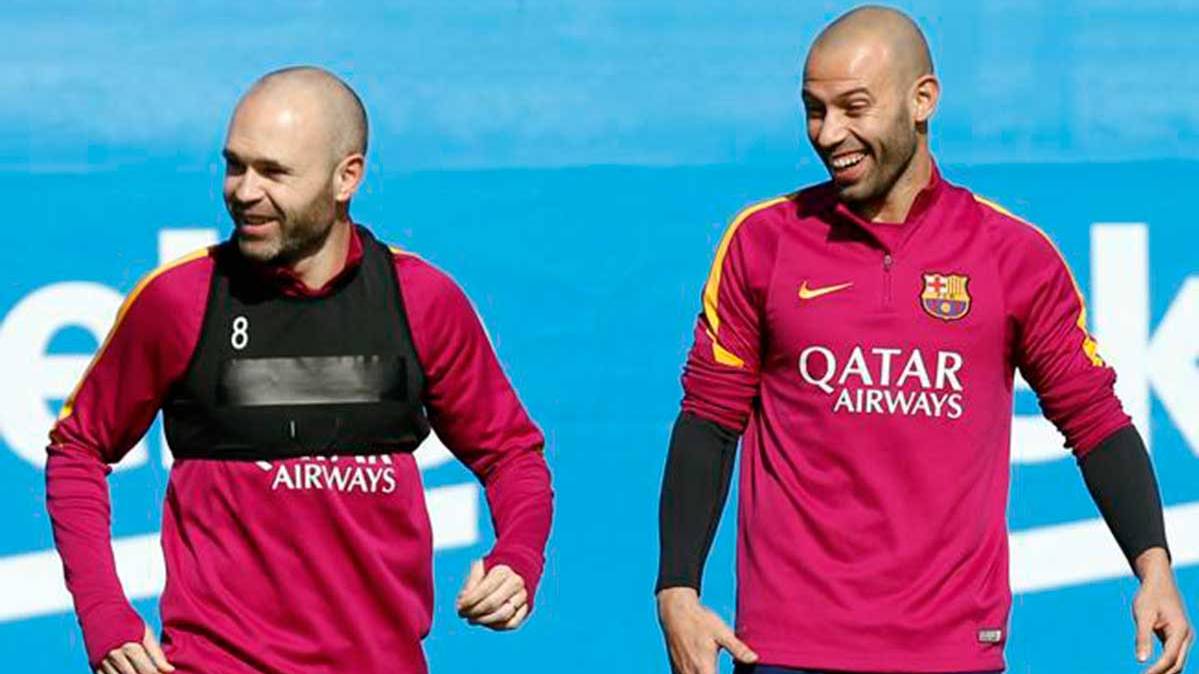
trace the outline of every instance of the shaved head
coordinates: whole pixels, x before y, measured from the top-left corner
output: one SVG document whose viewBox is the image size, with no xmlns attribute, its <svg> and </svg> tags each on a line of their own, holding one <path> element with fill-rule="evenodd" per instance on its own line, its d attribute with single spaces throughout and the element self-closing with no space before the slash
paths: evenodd
<svg viewBox="0 0 1199 674">
<path fill-rule="evenodd" d="M 887 61 L 889 68 L 896 76 L 896 83 L 907 86 L 923 76 L 933 74 L 933 65 L 928 45 L 923 33 L 914 21 L 905 14 L 892 8 L 874 5 L 866 5 L 847 12 L 827 26 L 816 39 L 809 53 L 809 62 L 820 50 L 841 51 L 853 50 L 868 44 L 874 46 Z"/>
<path fill-rule="evenodd" d="M 295 105 L 300 105 L 319 114 L 334 162 L 353 154 L 365 154 L 368 140 L 368 123 L 365 108 L 355 91 L 340 78 L 328 71 L 314 66 L 295 66 L 274 71 L 258 79 L 239 103 L 239 108 L 260 97 L 281 99 Z"/>
<path fill-rule="evenodd" d="M 824 28 L 812 44 L 804 64 L 803 98 L 809 139 L 829 171 L 841 201 L 866 218 L 902 222 L 915 195 L 927 184 L 932 169 L 928 148 L 928 122 L 935 109 L 940 93 L 926 39 L 914 21 L 903 13 L 887 7 L 868 5 L 849 11 Z"/>
<path fill-rule="evenodd" d="M 345 82 L 326 70 L 308 66 L 276 70 L 258 79 L 239 101 L 231 118 L 223 154 L 227 162 L 224 191 L 227 207 L 237 227 L 236 234 L 241 253 L 260 261 L 295 265 L 326 250 L 326 243 L 337 224 L 337 240 L 348 240 L 350 199 L 363 181 L 367 140 L 367 117 L 361 100 Z"/>
</svg>

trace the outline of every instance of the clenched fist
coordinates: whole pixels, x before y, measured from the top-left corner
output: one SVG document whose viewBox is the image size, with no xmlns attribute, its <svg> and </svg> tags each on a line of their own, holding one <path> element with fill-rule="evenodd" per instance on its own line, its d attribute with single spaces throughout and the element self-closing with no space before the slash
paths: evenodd
<svg viewBox="0 0 1199 674">
<path fill-rule="evenodd" d="M 468 576 L 458 596 L 456 604 L 459 615 L 474 625 L 481 625 L 497 631 L 514 630 L 521 625 L 529 613 L 528 594 L 523 578 L 506 565 L 496 565 L 486 572 L 483 560 L 476 560 L 472 565 Z"/>
</svg>

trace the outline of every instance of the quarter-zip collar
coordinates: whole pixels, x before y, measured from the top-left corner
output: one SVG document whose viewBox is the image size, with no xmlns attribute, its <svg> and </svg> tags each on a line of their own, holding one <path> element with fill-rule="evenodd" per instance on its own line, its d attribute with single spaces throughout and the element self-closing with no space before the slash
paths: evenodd
<svg viewBox="0 0 1199 674">
<path fill-rule="evenodd" d="M 829 200 L 830 214 L 834 220 L 851 223 L 871 237 L 880 247 L 889 252 L 896 252 L 902 249 L 913 234 L 926 219 L 946 190 L 947 184 L 942 178 L 935 161 L 930 156 L 931 168 L 929 182 L 916 196 L 904 221 L 899 223 L 874 222 L 863 218 L 838 199 Z"/>
</svg>

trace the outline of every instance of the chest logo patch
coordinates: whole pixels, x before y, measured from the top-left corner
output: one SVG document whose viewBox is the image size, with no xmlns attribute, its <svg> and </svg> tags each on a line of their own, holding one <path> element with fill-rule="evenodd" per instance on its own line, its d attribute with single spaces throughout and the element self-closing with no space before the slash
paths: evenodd
<svg viewBox="0 0 1199 674">
<path fill-rule="evenodd" d="M 924 286 L 920 298 L 922 307 L 930 316 L 947 321 L 962 319 L 970 311 L 971 297 L 967 288 L 969 277 L 965 275 L 932 273 L 923 273 Z"/>
</svg>

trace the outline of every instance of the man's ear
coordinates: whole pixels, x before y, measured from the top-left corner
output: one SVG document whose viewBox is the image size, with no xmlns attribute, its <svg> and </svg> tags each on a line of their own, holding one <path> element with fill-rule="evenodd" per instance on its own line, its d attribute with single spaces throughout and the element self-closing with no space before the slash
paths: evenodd
<svg viewBox="0 0 1199 674">
<path fill-rule="evenodd" d="M 933 115 L 939 102 L 940 88 L 939 81 L 935 76 L 928 74 L 919 78 L 913 86 L 911 102 L 913 107 L 912 114 L 913 120 L 918 124 L 925 125 Z"/>
<path fill-rule="evenodd" d="M 365 175 L 365 157 L 360 153 L 354 153 L 342 159 L 335 168 L 334 175 L 334 192 L 335 200 L 342 203 L 347 202 L 352 198 L 363 182 Z"/>
</svg>

